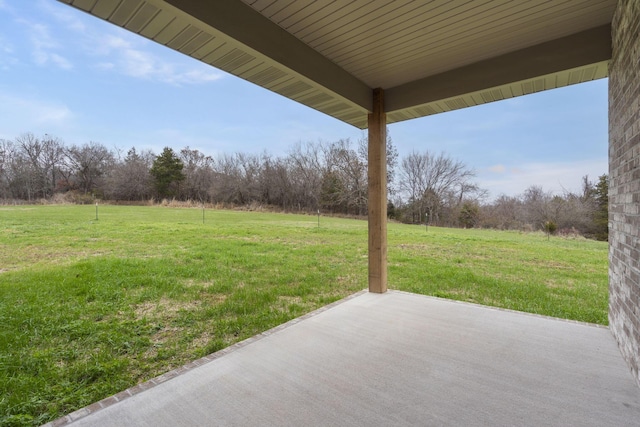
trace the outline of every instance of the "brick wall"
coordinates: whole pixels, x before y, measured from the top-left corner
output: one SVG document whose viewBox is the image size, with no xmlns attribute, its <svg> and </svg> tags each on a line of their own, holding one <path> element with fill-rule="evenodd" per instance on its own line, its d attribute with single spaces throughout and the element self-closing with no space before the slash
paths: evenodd
<svg viewBox="0 0 640 427">
<path fill-rule="evenodd" d="M 636 380 L 640 386 L 640 0 L 620 0 L 612 24 L 613 55 L 609 73 L 609 174 L 610 178 L 609 209 L 610 232 L 609 243 L 609 287 L 610 295 L 609 316 L 610 328 Z"/>
</svg>

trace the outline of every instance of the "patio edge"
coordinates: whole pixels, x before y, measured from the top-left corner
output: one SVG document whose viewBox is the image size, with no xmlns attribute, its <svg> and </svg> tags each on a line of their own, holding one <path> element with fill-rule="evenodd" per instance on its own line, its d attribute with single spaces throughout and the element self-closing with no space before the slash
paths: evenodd
<svg viewBox="0 0 640 427">
<path fill-rule="evenodd" d="M 180 367 L 124 390 L 114 395 L 113 395 L 42 425 L 41 427 L 61 427 L 99 411 L 156 386 L 166 382 L 183 374 L 193 369 L 213 361 L 223 356 L 246 346 L 267 337 L 307 319 L 315 316 L 345 302 L 355 298 L 368 292 L 367 290 L 362 290 L 296 318 L 215 352 L 193 361 Z"/>
</svg>

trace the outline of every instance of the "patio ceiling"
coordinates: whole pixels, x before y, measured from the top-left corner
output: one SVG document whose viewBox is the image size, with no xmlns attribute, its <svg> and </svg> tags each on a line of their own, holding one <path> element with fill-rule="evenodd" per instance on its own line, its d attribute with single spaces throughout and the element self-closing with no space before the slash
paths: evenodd
<svg viewBox="0 0 640 427">
<path fill-rule="evenodd" d="M 244 0 L 205 1 L 201 0 L 60 0 L 86 12 L 360 128 L 367 128 L 367 115 L 372 109 L 372 88 L 384 88 L 387 122 L 392 123 L 605 77 L 611 53 L 610 24 L 617 0 L 444 0 L 422 1 L 400 0 Z"/>
</svg>

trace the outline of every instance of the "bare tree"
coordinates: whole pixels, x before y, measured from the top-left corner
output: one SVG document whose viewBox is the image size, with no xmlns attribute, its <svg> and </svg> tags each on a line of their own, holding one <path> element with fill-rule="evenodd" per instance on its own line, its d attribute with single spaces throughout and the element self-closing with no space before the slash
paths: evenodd
<svg viewBox="0 0 640 427">
<path fill-rule="evenodd" d="M 260 160 L 258 156 L 241 153 L 237 153 L 233 155 L 222 155 L 215 164 L 216 179 L 211 189 L 211 193 L 214 200 L 229 203 L 241 205 L 249 204 L 259 199 L 260 185 Z"/>
<path fill-rule="evenodd" d="M 103 192 L 103 187 L 104 179 L 110 171 L 115 162 L 114 155 L 110 150 L 100 143 L 92 142 L 78 146 L 74 145 L 65 150 L 65 155 L 68 173 L 67 178 L 67 185 L 70 190 L 76 190 L 86 194 L 97 192 Z"/>
<path fill-rule="evenodd" d="M 399 155 L 389 131 L 387 127 L 386 136 L 387 134 L 386 145 L 386 158 L 387 192 L 388 199 L 391 199 L 396 192 L 396 168 L 398 164 L 398 159 Z M 368 166 L 368 139 L 365 137 L 361 137 L 358 142 L 358 154 L 360 158 L 364 163 L 367 168 Z"/>
<path fill-rule="evenodd" d="M 539 186 L 533 185 L 529 187 L 520 195 L 514 197 L 502 196 L 490 203 L 481 207 L 480 223 L 483 227 L 504 229 L 549 230 L 550 225 L 556 226 L 560 233 L 577 233 L 587 236 L 596 236 L 596 221 L 598 206 L 596 199 L 597 192 L 593 183 L 585 175 L 581 191 L 577 193 L 566 191 L 559 195 L 555 195 Z"/>
<path fill-rule="evenodd" d="M 12 177 L 11 174 L 11 166 L 14 156 L 14 146 L 11 141 L 0 139 L 0 199 L 9 199 L 13 197 L 10 187 Z"/>
<path fill-rule="evenodd" d="M 56 138 L 45 134 L 44 139 L 39 139 L 31 133 L 25 133 L 16 138 L 15 143 L 19 151 L 16 161 L 22 163 L 20 168 L 21 174 L 27 174 L 21 177 L 28 200 L 37 197 L 47 198 L 53 195 L 57 182 L 57 178 L 58 166 L 63 156 L 64 152 L 62 143 Z"/>
<path fill-rule="evenodd" d="M 239 196 L 240 194 L 241 203 L 248 204 L 259 200 L 261 174 L 262 170 L 260 159 L 258 155 L 239 153 L 235 155 L 237 156 L 240 173 L 240 182 L 237 187 Z"/>
<path fill-rule="evenodd" d="M 367 161 L 355 150 L 351 148 L 351 141 L 347 139 L 324 145 L 323 150 L 325 159 L 326 169 L 323 179 L 323 193 L 326 197 L 328 189 L 334 203 L 333 208 L 340 208 L 346 213 L 353 213 L 361 216 L 366 213 L 368 196 L 367 179 Z"/>
<path fill-rule="evenodd" d="M 214 176 L 214 161 L 212 157 L 205 155 L 198 150 L 187 147 L 180 151 L 180 157 L 184 165 L 183 172 L 185 179 L 181 186 L 181 192 L 182 198 L 194 200 L 198 200 L 202 202 L 206 199 L 213 184 Z"/>
<path fill-rule="evenodd" d="M 442 153 L 435 155 L 427 151 L 420 153 L 414 151 L 402 159 L 400 171 L 400 190 L 406 199 L 411 222 L 421 222 L 427 213 L 431 222 L 452 224 L 457 223 L 461 206 L 467 198 L 472 199 L 471 195 L 482 192 L 472 180 L 476 173 L 460 161 L 455 160 Z M 446 219 L 442 215 L 446 213 Z"/>
<path fill-rule="evenodd" d="M 225 154 L 218 158 L 215 164 L 215 168 L 216 178 L 210 190 L 210 194 L 213 200 L 217 202 L 232 203 L 238 203 L 236 188 L 239 178 L 240 172 L 236 157 L 233 155 L 229 155 Z"/>
<path fill-rule="evenodd" d="M 306 143 L 297 143 L 291 150 L 286 159 L 290 175 L 289 178 L 291 185 L 291 196 L 294 206 L 297 206 L 298 210 L 307 209 L 319 210 L 323 177 L 325 166 L 322 156 L 322 152 L 320 148 L 320 144 Z"/>
<path fill-rule="evenodd" d="M 545 222 L 553 220 L 556 221 L 556 215 L 554 215 L 551 203 L 553 196 L 550 192 L 544 191 L 541 186 L 532 185 L 525 190 L 522 197 L 522 217 L 525 223 L 535 230 L 539 230 L 543 228 Z M 556 208 L 558 203 L 556 201 Z"/>
<path fill-rule="evenodd" d="M 262 166 L 260 184 L 260 197 L 262 202 L 271 205 L 279 206 L 286 210 L 293 207 L 294 198 L 291 189 L 290 173 L 286 159 L 272 158 L 268 153 L 263 153 L 261 160 Z"/>
<path fill-rule="evenodd" d="M 521 215 L 522 209 L 522 202 L 520 198 L 511 196 L 501 195 L 492 203 L 481 207 L 480 218 L 480 226 L 487 228 L 492 228 L 504 230 L 511 229 L 522 229 L 524 223 Z"/>
<path fill-rule="evenodd" d="M 124 159 L 116 162 L 108 178 L 108 196 L 117 200 L 126 200 L 130 201 L 139 200 L 146 200 L 150 198 L 152 194 L 152 190 L 151 177 L 149 172 L 155 158 L 155 154 L 149 150 L 138 153 L 135 148 L 131 148 Z"/>
<path fill-rule="evenodd" d="M 423 201 L 423 197 L 427 189 L 426 182 L 423 171 L 425 171 L 428 165 L 428 160 L 426 156 L 414 151 L 402 159 L 400 171 L 400 190 L 409 208 L 412 223 L 419 223 L 422 219 L 422 215 L 425 210 Z"/>
</svg>

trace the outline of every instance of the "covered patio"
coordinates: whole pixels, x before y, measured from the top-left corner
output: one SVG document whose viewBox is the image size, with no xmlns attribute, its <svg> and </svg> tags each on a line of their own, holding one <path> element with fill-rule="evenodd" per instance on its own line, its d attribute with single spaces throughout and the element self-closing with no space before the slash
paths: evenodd
<svg viewBox="0 0 640 427">
<path fill-rule="evenodd" d="M 634 383 L 609 331 L 603 327 L 389 290 L 386 294 L 362 292 L 143 384 L 53 422 L 48 426 L 134 426 L 223 425 L 298 426 L 343 425 L 347 426 L 410 425 L 628 426 L 637 426 L 640 419 L 640 390 Z"/>
<path fill-rule="evenodd" d="M 311 0 L 59 0 L 63 2 L 362 129 L 368 128 L 369 292 L 194 364 L 182 374 L 173 373 L 135 389 L 151 388 L 127 399 L 113 398 L 53 423 L 60 426 L 74 420 L 74 425 L 279 424 L 402 424 L 637 425 L 640 418 L 640 240 L 640 68 L 640 3 L 634 0 L 509 1 Z M 388 124 L 602 78 L 609 76 L 610 254 L 610 330 L 556 320 L 387 291 L 386 238 L 386 128 Z"/>
</svg>

